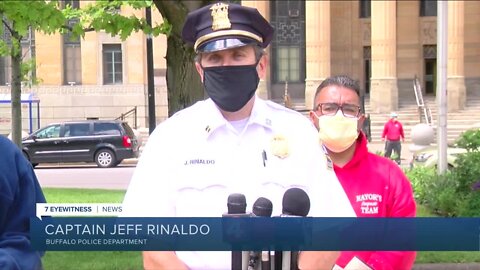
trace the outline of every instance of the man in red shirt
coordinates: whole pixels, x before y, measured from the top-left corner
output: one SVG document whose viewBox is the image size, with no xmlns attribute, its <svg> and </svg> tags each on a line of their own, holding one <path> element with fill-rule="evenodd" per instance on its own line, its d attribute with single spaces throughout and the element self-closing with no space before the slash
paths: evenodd
<svg viewBox="0 0 480 270">
<path fill-rule="evenodd" d="M 314 109 L 310 113 L 310 119 L 319 131 L 319 138 L 332 162 L 332 166 L 355 212 L 358 217 L 416 217 L 416 206 L 411 185 L 409 181 L 399 166 L 390 160 L 369 152 L 367 148 L 367 140 L 361 130 L 365 117 L 360 111 L 359 87 L 357 82 L 346 76 L 336 76 L 325 79 L 316 90 L 314 101 Z M 415 251 L 342 251 L 333 269 L 356 270 L 372 269 L 377 270 L 407 270 L 412 268 L 416 255 Z"/>
<path fill-rule="evenodd" d="M 385 152 L 384 156 L 390 158 L 393 150 L 396 155 L 395 161 L 400 165 L 401 159 L 401 141 L 404 142 L 404 133 L 402 124 L 397 120 L 398 116 L 396 112 L 392 112 L 390 116 L 390 120 L 384 125 L 382 136 L 382 141 L 386 140 L 385 147 Z"/>
</svg>

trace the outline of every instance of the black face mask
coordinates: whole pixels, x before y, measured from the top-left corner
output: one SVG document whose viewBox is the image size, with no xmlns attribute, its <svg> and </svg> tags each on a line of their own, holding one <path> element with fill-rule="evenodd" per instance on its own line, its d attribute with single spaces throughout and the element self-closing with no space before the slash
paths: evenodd
<svg viewBox="0 0 480 270">
<path fill-rule="evenodd" d="M 259 83 L 259 77 L 256 68 L 257 64 L 252 65 L 234 66 L 216 66 L 203 68 L 204 72 L 204 86 L 207 93 L 218 107 L 225 111 L 231 112 L 235 112 L 241 109 L 252 97 L 254 95 Z"/>
</svg>

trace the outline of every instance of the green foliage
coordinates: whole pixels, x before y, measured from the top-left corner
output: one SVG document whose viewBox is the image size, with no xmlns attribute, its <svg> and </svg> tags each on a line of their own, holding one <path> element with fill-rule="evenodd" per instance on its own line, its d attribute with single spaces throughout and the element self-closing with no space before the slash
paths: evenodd
<svg viewBox="0 0 480 270">
<path fill-rule="evenodd" d="M 55 270 L 72 269 L 72 262 L 76 262 L 74 269 L 80 270 L 101 269 L 107 270 L 114 269 L 122 269 L 126 270 L 137 269 L 142 269 L 142 261 L 141 252 L 135 251 L 104 251 L 100 252 L 94 251 L 48 251 L 43 258 L 43 263 L 44 269 Z M 82 189 L 68 188 L 44 188 L 43 191 L 48 202 L 53 203 L 121 203 L 125 194 L 125 190 Z"/>
<path fill-rule="evenodd" d="M 408 170 L 405 172 L 407 177 L 410 181 L 412 185 L 414 191 L 414 195 L 416 202 L 421 204 L 425 204 L 430 196 L 430 183 L 435 176 L 436 176 L 435 172 L 433 168 L 420 167 L 416 167 L 411 170 Z"/>
<path fill-rule="evenodd" d="M 10 30 L 16 32 L 21 37 L 26 36 L 30 27 L 34 30 L 49 34 L 55 32 L 65 24 L 65 18 L 64 16 L 58 7 L 60 2 L 56 1 L 0 1 L 0 12 L 4 17 L 6 21 L 12 23 L 13 29 Z"/>
<path fill-rule="evenodd" d="M 84 270 L 134 270 L 143 269 L 143 265 L 141 253 L 140 251 L 48 251 L 43 258 L 43 269 L 52 270 L 63 270 L 67 269 Z"/>
<path fill-rule="evenodd" d="M 456 160 L 456 167 L 443 175 L 437 176 L 434 169 L 422 168 L 416 168 L 407 172 L 407 175 L 411 181 L 413 186 L 416 200 L 427 207 L 430 211 L 445 216 L 463 216 L 467 217 L 480 216 L 480 165 L 480 152 L 473 149 L 478 149 L 480 135 L 475 131 L 468 131 L 462 135 L 458 142 L 463 147 L 469 148 L 470 152 L 458 156 Z"/>
<path fill-rule="evenodd" d="M 419 266 L 418 269 L 447 269 L 449 268 L 447 266 L 437 265 L 431 268 L 427 266 L 424 268 L 420 265 L 422 264 L 431 263 L 461 263 L 480 262 L 480 253 L 477 251 L 461 252 L 463 251 L 419 251 L 416 256 L 415 264 L 420 264 Z M 468 269 L 469 267 L 467 266 L 463 266 L 459 268 Z M 472 270 L 474 267 L 472 265 Z"/>
<path fill-rule="evenodd" d="M 461 201 L 459 196 L 455 190 L 456 184 L 455 180 L 451 175 L 447 173 L 446 175 L 442 175 L 437 177 L 434 188 L 437 192 L 433 194 L 429 203 L 432 210 L 439 215 L 448 217 L 459 216 L 458 209 L 458 205 Z"/>
<path fill-rule="evenodd" d="M 467 217 L 476 217 L 480 216 L 480 192 L 478 191 L 473 191 L 462 197 L 462 200 L 459 201 L 458 210 L 457 209 L 458 215 L 458 216 Z"/>
<path fill-rule="evenodd" d="M 52 203 L 121 203 L 125 194 L 125 190 L 115 190 L 93 189 L 66 188 L 65 188 L 43 188 L 42 190 L 46 198 L 47 202 Z"/>
<path fill-rule="evenodd" d="M 146 34 L 156 36 L 160 34 L 169 34 L 171 27 L 167 21 L 164 21 L 161 25 L 157 25 L 153 27 L 148 24 L 145 18 L 140 18 L 133 15 L 127 16 L 121 14 L 121 13 L 117 10 L 123 6 L 129 6 L 136 10 L 145 9 L 143 8 L 152 6 L 153 2 L 151 1 L 126 1 L 115 0 L 111 1 L 97 1 L 87 5 L 81 9 L 74 9 L 70 7 L 66 7 L 62 11 L 66 18 L 71 19 L 78 19 L 79 23 L 77 23 L 83 27 L 74 27 L 70 30 L 74 36 L 84 36 L 85 32 L 90 31 L 98 31 L 102 30 L 114 36 L 118 35 L 123 41 L 134 32 L 142 31 Z"/>
<path fill-rule="evenodd" d="M 457 193 L 461 200 L 459 200 L 458 213 L 459 216 L 467 216 L 471 217 L 476 216 L 480 216 L 480 165 L 480 152 L 475 151 L 464 154 L 458 157 L 456 161 L 457 165 L 453 172 L 452 172 L 457 182 Z M 467 144 L 468 140 L 466 140 Z"/>
<path fill-rule="evenodd" d="M 426 206 L 430 211 L 443 216 L 456 216 L 457 214 L 458 195 L 456 192 L 458 184 L 450 172 L 448 172 L 444 175 L 437 175 L 434 168 L 417 167 L 406 172 L 407 177 L 410 179 L 414 192 L 416 202 Z"/>
<path fill-rule="evenodd" d="M 476 152 L 471 152 L 464 154 L 458 156 L 456 160 L 456 166 L 453 172 L 458 183 L 458 192 L 465 193 L 470 193 L 472 190 L 472 185 L 480 180 L 480 152 L 474 151 Z"/>
<path fill-rule="evenodd" d="M 464 148 L 470 151 L 479 150 L 480 148 L 480 129 L 472 129 L 466 131 L 462 133 L 458 139 L 456 141 L 456 145 L 462 148 Z"/>
</svg>

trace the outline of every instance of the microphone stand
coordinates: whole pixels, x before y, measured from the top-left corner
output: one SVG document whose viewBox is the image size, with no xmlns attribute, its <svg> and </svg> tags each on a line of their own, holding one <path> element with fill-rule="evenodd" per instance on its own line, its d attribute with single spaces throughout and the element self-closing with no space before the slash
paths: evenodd
<svg viewBox="0 0 480 270">
<path fill-rule="evenodd" d="M 282 270 L 283 253 L 282 251 L 275 251 L 274 256 L 274 270 Z"/>
<path fill-rule="evenodd" d="M 231 269 L 234 270 L 243 270 L 242 267 L 242 251 L 232 251 L 231 254 Z"/>
<path fill-rule="evenodd" d="M 262 251 L 261 254 L 261 270 L 271 270 L 270 252 L 271 251 Z"/>
<path fill-rule="evenodd" d="M 291 255 L 290 258 L 291 256 L 290 266 L 290 270 L 298 270 L 298 260 L 299 252 L 297 251 L 291 251 Z"/>
</svg>

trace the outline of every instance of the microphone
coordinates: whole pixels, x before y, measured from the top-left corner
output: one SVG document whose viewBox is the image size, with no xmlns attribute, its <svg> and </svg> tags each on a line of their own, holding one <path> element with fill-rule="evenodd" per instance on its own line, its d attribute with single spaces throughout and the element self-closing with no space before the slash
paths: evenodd
<svg viewBox="0 0 480 270">
<path fill-rule="evenodd" d="M 245 195 L 237 193 L 233 193 L 228 196 L 227 203 L 228 213 L 223 214 L 222 217 L 250 217 L 251 215 L 250 213 L 246 214 L 246 199 Z M 231 270 L 242 270 L 242 251 L 231 251 Z M 232 233 L 229 230 L 228 233 Z"/>
<path fill-rule="evenodd" d="M 250 250 L 249 255 L 248 266 L 247 270 L 254 270 L 258 261 L 260 254 L 261 254 L 261 270 L 270 270 L 270 251 L 262 251 L 261 253 Z M 268 199 L 263 197 L 259 197 L 255 202 L 253 206 L 252 213 L 253 211 L 253 216 L 258 217 L 270 217 L 272 214 L 273 206 L 272 202 Z"/>
<path fill-rule="evenodd" d="M 306 217 L 310 209 L 310 200 L 307 193 L 303 189 L 297 188 L 289 188 L 284 194 L 282 202 L 282 217 Z"/>
<path fill-rule="evenodd" d="M 263 197 L 259 197 L 255 202 L 252 209 L 254 210 L 252 211 L 255 216 L 262 217 L 270 217 L 272 214 L 273 206 L 272 202 L 268 199 Z"/>
<path fill-rule="evenodd" d="M 246 199 L 245 195 L 237 193 L 233 193 L 228 196 L 227 202 L 228 214 L 225 214 L 231 217 L 234 216 L 238 216 L 242 217 L 249 216 L 251 215 L 246 213 L 246 208 L 247 204 L 246 203 Z"/>
<path fill-rule="evenodd" d="M 307 193 L 303 189 L 297 188 L 289 188 L 284 194 L 282 201 L 282 212 L 281 217 L 306 217 L 310 209 L 310 200 Z M 298 252 L 283 251 L 285 252 L 276 251 L 275 258 L 275 269 L 283 269 L 298 270 Z"/>
</svg>

